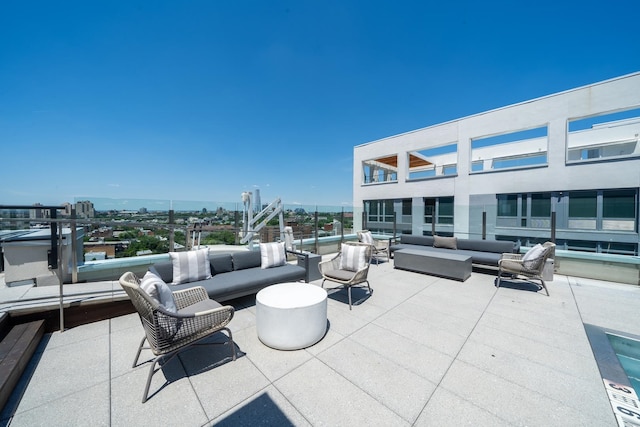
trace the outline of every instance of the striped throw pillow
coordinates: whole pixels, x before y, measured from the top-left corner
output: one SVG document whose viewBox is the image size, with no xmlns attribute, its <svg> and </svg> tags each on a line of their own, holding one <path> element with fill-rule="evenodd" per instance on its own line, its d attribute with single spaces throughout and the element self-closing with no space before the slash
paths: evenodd
<svg viewBox="0 0 640 427">
<path fill-rule="evenodd" d="M 367 248 L 363 246 L 349 245 L 344 244 L 342 248 L 340 263 L 340 269 L 344 270 L 353 271 L 358 271 L 366 266 L 366 260 L 365 256 Z"/>
<path fill-rule="evenodd" d="M 261 268 L 263 269 L 285 265 L 286 261 L 284 243 L 279 243 L 275 242 L 273 243 L 260 243 L 261 261 Z"/>
<path fill-rule="evenodd" d="M 361 240 L 362 242 L 370 245 L 374 245 L 374 240 L 370 231 L 366 231 L 368 232 L 362 232 L 361 235 Z"/>
<path fill-rule="evenodd" d="M 211 273 L 208 248 L 185 252 L 170 252 L 170 256 L 173 264 L 173 279 L 172 284 L 179 284 L 212 278 Z"/>
</svg>

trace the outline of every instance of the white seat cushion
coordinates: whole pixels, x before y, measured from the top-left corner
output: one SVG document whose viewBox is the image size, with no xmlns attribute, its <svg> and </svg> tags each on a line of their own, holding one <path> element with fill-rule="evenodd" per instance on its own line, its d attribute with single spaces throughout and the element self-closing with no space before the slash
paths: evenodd
<svg viewBox="0 0 640 427">
<path fill-rule="evenodd" d="M 367 248 L 363 246 L 347 245 L 343 245 L 342 250 L 340 262 L 340 268 L 344 270 L 353 271 L 358 271 L 366 266 L 366 257 L 365 257 Z"/>
</svg>

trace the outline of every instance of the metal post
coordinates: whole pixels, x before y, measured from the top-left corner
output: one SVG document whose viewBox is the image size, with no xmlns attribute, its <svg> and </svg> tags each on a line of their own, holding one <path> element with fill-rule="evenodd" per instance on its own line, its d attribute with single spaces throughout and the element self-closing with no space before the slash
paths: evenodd
<svg viewBox="0 0 640 427">
<path fill-rule="evenodd" d="M 556 213 L 557 212 L 553 211 L 551 213 L 551 242 L 554 243 L 555 243 L 556 239 Z"/>
<path fill-rule="evenodd" d="M 239 243 L 239 213 L 237 209 L 237 205 L 236 204 L 236 209 L 234 213 L 234 219 L 235 239 L 235 245 L 238 245 Z"/>
<path fill-rule="evenodd" d="M 60 332 L 64 332 L 64 304 L 63 300 L 64 296 L 63 285 L 63 270 L 62 266 L 64 263 L 60 261 L 60 255 L 62 251 L 62 224 L 61 222 L 57 224 L 59 228 L 60 235 L 59 244 L 60 245 L 57 256 L 56 262 L 59 267 L 57 271 L 57 275 L 59 280 L 59 300 L 60 322 Z M 53 222 L 52 225 L 56 225 Z"/>
<path fill-rule="evenodd" d="M 486 211 L 483 211 L 482 214 L 482 240 L 486 240 L 486 222 L 487 218 Z"/>
<path fill-rule="evenodd" d="M 397 228 L 397 219 L 394 214 L 393 229 L 393 236 L 394 240 L 396 238 Z"/>
<path fill-rule="evenodd" d="M 338 250 L 341 251 L 341 247 L 344 240 L 344 208 L 342 208 L 341 211 L 341 227 L 340 225 L 341 231 L 341 237 L 339 246 Z"/>
<path fill-rule="evenodd" d="M 170 208 L 169 213 L 169 251 L 173 253 L 175 246 L 175 239 L 174 218 L 174 210 Z M 188 230 L 187 233 L 188 235 Z"/>
<path fill-rule="evenodd" d="M 74 284 L 78 282 L 78 268 L 77 245 L 76 214 L 76 208 L 72 206 L 71 213 L 71 234 L 72 266 L 72 272 L 71 270 L 72 282 Z"/>
<path fill-rule="evenodd" d="M 51 251 L 49 257 L 49 268 L 52 270 L 56 270 L 58 267 L 58 249 L 57 245 L 58 245 L 57 225 L 56 221 L 57 217 L 57 210 L 54 208 L 50 208 L 50 217 L 52 221 L 50 225 L 51 235 L 50 239 Z"/>
<path fill-rule="evenodd" d="M 318 254 L 319 254 L 319 247 L 318 232 L 319 234 L 318 225 L 318 215 L 317 206 L 315 212 L 314 216 L 315 236 L 315 253 Z"/>
</svg>

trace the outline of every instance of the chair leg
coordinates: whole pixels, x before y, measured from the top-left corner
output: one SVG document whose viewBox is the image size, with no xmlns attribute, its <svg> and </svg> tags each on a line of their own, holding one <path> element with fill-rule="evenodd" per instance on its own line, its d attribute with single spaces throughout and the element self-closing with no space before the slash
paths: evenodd
<svg viewBox="0 0 640 427">
<path fill-rule="evenodd" d="M 499 288 L 500 286 L 501 276 L 501 272 L 499 269 L 498 273 L 496 287 Z"/>
<path fill-rule="evenodd" d="M 352 303 L 351 290 L 351 286 L 349 286 L 347 287 L 348 291 L 348 295 L 349 307 L 351 311 L 352 309 Z"/>
<path fill-rule="evenodd" d="M 146 341 L 146 334 L 141 341 L 137 351 L 137 353 L 132 366 L 134 368 L 136 367 L 145 341 Z"/>
<path fill-rule="evenodd" d="M 146 402 L 148 398 L 148 394 L 151 382 L 153 375 L 155 372 L 155 367 L 157 363 L 160 356 L 155 358 L 154 359 L 150 367 L 148 375 L 144 392 L 142 400 L 142 404 Z"/>
<path fill-rule="evenodd" d="M 235 343 L 234 342 L 232 337 L 232 333 L 230 329 L 228 328 L 223 328 L 223 330 L 226 330 L 228 335 L 228 342 L 230 345 L 232 353 L 232 360 L 235 361 L 236 359 Z"/>
<path fill-rule="evenodd" d="M 549 293 L 548 288 L 547 288 L 545 283 L 543 279 L 540 279 L 542 286 L 544 289 L 548 297 L 549 295 L 550 297 Z"/>
</svg>

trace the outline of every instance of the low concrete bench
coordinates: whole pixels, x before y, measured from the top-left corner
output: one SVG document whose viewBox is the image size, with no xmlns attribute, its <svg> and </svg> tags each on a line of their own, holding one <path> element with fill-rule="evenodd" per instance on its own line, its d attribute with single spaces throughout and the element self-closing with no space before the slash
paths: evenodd
<svg viewBox="0 0 640 427">
<path fill-rule="evenodd" d="M 403 249 L 395 252 L 394 259 L 394 267 L 400 269 L 429 274 L 464 281 L 471 275 L 472 267 L 472 257 L 453 253 L 434 252 L 415 249 Z"/>
</svg>

